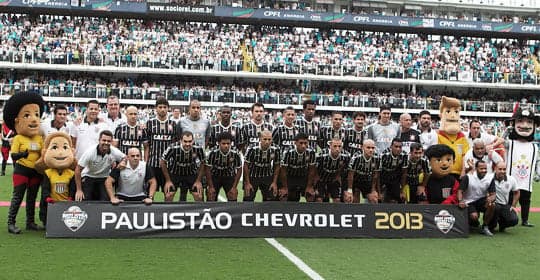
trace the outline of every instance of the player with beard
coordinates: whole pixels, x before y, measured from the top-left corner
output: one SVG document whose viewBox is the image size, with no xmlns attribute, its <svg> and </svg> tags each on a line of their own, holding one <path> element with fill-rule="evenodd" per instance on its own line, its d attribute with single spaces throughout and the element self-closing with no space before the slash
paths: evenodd
<svg viewBox="0 0 540 280">
<path fill-rule="evenodd" d="M 257 191 L 260 189 L 264 201 L 271 201 L 276 200 L 277 194 L 277 183 L 279 175 L 280 163 L 280 150 L 277 146 L 272 146 L 272 132 L 265 130 L 260 133 L 260 145 L 248 148 L 245 157 L 243 170 L 244 174 L 244 201 L 254 201 Z"/>
<path fill-rule="evenodd" d="M 331 116 L 331 121 L 332 125 L 321 128 L 319 138 L 319 145 L 323 150 L 328 148 L 330 140 L 336 138 L 341 139 L 345 139 L 345 128 L 341 125 L 343 125 L 343 112 L 333 112 Z"/>
<path fill-rule="evenodd" d="M 316 106 L 315 102 L 311 100 L 305 100 L 303 103 L 303 118 L 296 120 L 296 125 L 301 133 L 308 135 L 308 139 L 310 148 L 317 152 L 318 139 L 319 135 L 319 129 L 322 127 L 318 121 L 313 120 L 314 116 L 315 116 Z M 322 150 L 325 147 L 321 147 Z"/>
<path fill-rule="evenodd" d="M 348 168 L 348 175 L 347 179 L 348 189 L 345 194 L 345 202 L 360 203 L 360 194 L 371 203 L 377 203 L 379 198 L 379 190 L 380 162 L 380 158 L 374 154 L 376 149 L 374 140 L 366 139 L 362 146 L 362 153 L 356 153 L 351 159 Z"/>
<path fill-rule="evenodd" d="M 254 103 L 251 107 L 251 121 L 248 123 L 242 126 L 241 133 L 241 144 L 240 142 L 241 150 L 244 151 L 250 147 L 254 147 L 259 145 L 259 136 L 262 131 L 267 130 L 272 132 L 274 127 L 270 124 L 264 121 L 265 112 L 263 103 Z"/>
<path fill-rule="evenodd" d="M 420 141 L 422 145 L 424 150 L 425 150 L 432 145 L 437 144 L 438 138 L 437 132 L 432 128 L 432 120 L 430 112 L 426 110 L 424 110 L 419 113 L 419 121 L 418 129 L 420 132 Z"/>
<path fill-rule="evenodd" d="M 366 117 L 365 113 L 361 112 L 355 112 L 353 115 L 353 121 L 354 125 L 352 128 L 345 130 L 344 149 L 352 156 L 358 152 L 362 151 L 361 147 L 363 142 L 367 137 L 367 132 L 364 128 Z"/>
<path fill-rule="evenodd" d="M 274 145 L 278 146 L 283 150 L 281 151 L 286 151 L 290 149 L 294 149 L 295 143 L 295 137 L 299 132 L 299 128 L 295 125 L 296 115 L 294 108 L 291 106 L 287 106 L 283 111 L 283 123 L 274 129 L 272 135 Z"/>
<path fill-rule="evenodd" d="M 239 125 L 235 123 L 231 123 L 232 110 L 230 106 L 226 105 L 220 108 L 219 113 L 221 117 L 219 122 L 211 127 L 209 139 L 208 143 L 208 147 L 211 149 L 217 146 L 217 136 L 224 132 L 229 132 L 233 137 L 233 141 L 231 144 L 232 148 L 236 149 L 238 144 L 242 141 L 240 140 L 241 136 L 241 129 Z"/>
<path fill-rule="evenodd" d="M 116 166 L 120 161 L 124 161 L 126 159 L 126 155 L 116 148 L 111 146 L 113 137 L 112 132 L 105 130 L 99 134 L 99 144 L 93 148 L 86 151 L 78 161 L 78 163 L 75 169 L 75 180 L 76 188 L 75 201 L 90 200 L 110 201 L 105 187 L 105 180 L 109 175 L 112 167 Z"/>
<path fill-rule="evenodd" d="M 522 226 L 531 227 L 534 225 L 528 222 L 530 207 L 530 202 L 533 189 L 533 178 L 537 179 L 540 173 L 538 161 L 540 160 L 538 152 L 538 146 L 533 143 L 535 130 L 540 124 L 540 118 L 530 111 L 526 109 L 517 108 L 511 119 L 506 122 L 507 126 L 511 124 L 512 128 L 506 143 L 508 153 L 507 158 L 507 169 L 510 176 L 514 177 L 520 190 L 519 202 L 521 206 L 521 214 Z"/>
<path fill-rule="evenodd" d="M 172 201 L 178 188 L 180 189 L 180 201 L 186 201 L 188 189 L 193 196 L 195 201 L 203 201 L 203 193 L 202 178 L 204 174 L 204 168 L 205 154 L 202 147 L 194 146 L 193 134 L 189 131 L 184 131 L 181 136 L 179 143 L 175 143 L 171 145 L 164 151 L 160 160 L 160 164 L 165 180 L 165 195 L 167 201 Z"/>
<path fill-rule="evenodd" d="M 163 97 L 158 97 L 156 101 L 156 107 L 157 117 L 147 121 L 146 128 L 144 146 L 145 153 L 144 154 L 145 162 L 151 166 L 157 182 L 157 190 L 162 190 L 165 194 L 164 184 L 165 186 L 165 178 L 160 166 L 160 160 L 163 153 L 171 144 L 175 142 L 179 134 L 183 131 L 178 131 L 176 123 L 172 120 L 168 119 L 169 102 Z M 172 198 L 165 196 L 165 201 L 172 201 Z"/>
<path fill-rule="evenodd" d="M 479 226 L 479 213 L 484 213 L 483 222 L 480 232 L 488 236 L 493 236 L 489 226 L 493 217 L 495 209 L 496 190 L 495 186 L 491 183 L 494 177 L 493 173 L 489 174 L 488 175 L 486 162 L 480 160 L 475 163 L 475 172 L 466 174 L 461 181 L 457 196 L 460 208 L 467 208 L 469 215 L 469 224 L 472 226 Z"/>
</svg>

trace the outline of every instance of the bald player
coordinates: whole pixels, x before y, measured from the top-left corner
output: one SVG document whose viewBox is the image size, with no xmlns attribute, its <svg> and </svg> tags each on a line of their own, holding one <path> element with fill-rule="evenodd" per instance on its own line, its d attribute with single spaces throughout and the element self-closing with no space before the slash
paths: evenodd
<svg viewBox="0 0 540 280">
<path fill-rule="evenodd" d="M 399 125 L 400 123 L 400 138 L 402 142 L 402 151 L 409 154 L 410 150 L 411 143 L 420 143 L 420 133 L 416 130 L 411 128 L 412 124 L 412 119 L 411 115 L 407 113 L 400 114 Z"/>
<path fill-rule="evenodd" d="M 137 121 L 138 115 L 138 111 L 137 107 L 133 106 L 129 106 L 126 110 L 127 122 L 117 127 L 114 134 L 113 145 L 125 154 L 128 154 L 128 150 L 131 148 L 137 148 L 142 151 L 143 142 L 144 138 L 144 129 L 139 125 Z"/>
<path fill-rule="evenodd" d="M 249 147 L 246 152 L 243 169 L 244 181 L 244 201 L 254 201 L 257 191 L 260 190 L 264 201 L 272 201 L 277 200 L 277 181 L 279 176 L 280 162 L 280 148 L 272 145 L 272 132 L 268 130 L 264 130 L 260 133 L 259 140 L 260 138 L 259 145 Z"/>
</svg>

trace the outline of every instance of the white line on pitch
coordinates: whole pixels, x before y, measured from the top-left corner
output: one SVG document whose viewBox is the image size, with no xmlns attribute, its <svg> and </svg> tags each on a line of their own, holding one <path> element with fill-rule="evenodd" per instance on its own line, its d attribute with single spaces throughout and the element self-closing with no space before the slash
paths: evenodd
<svg viewBox="0 0 540 280">
<path fill-rule="evenodd" d="M 321 276 L 304 262 L 284 246 L 275 239 L 273 238 L 265 238 L 265 242 L 266 241 L 276 249 L 303 272 L 307 275 L 314 280 L 323 280 L 325 279 Z M 228 200 L 219 194 L 218 199 L 220 201 L 225 202 Z"/>
</svg>

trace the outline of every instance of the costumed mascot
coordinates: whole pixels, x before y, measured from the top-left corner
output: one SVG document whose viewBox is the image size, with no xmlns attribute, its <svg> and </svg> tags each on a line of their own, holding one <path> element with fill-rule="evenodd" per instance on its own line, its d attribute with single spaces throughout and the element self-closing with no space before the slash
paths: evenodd
<svg viewBox="0 0 540 280">
<path fill-rule="evenodd" d="M 43 98 L 39 94 L 23 92 L 15 94 L 6 101 L 4 108 L 4 121 L 9 128 L 15 131 L 17 135 L 13 139 L 11 147 L 11 155 L 14 163 L 13 176 L 13 192 L 8 215 L 8 232 L 14 234 L 18 234 L 22 231 L 16 226 L 16 217 L 26 191 L 28 191 L 26 198 L 26 230 L 38 230 L 43 229 L 35 223 L 35 203 L 42 177 L 35 169 L 35 163 L 40 158 L 43 145 L 43 139 L 40 133 L 40 121 L 45 105 Z"/>
<path fill-rule="evenodd" d="M 535 115 L 530 111 L 526 109 L 517 108 L 510 120 L 506 121 L 506 125 L 512 127 L 506 142 L 507 150 L 507 174 L 515 178 L 517 182 L 520 193 L 519 201 L 521 208 L 521 217 L 523 226 L 531 227 L 533 226 L 528 220 L 529 216 L 531 193 L 532 195 L 533 178 L 537 179 L 540 172 L 538 162 L 540 159 L 538 151 L 538 146 L 533 143 L 535 128 L 540 125 L 540 117 Z"/>
<path fill-rule="evenodd" d="M 76 162 L 75 155 L 75 151 L 73 147 L 71 137 L 67 134 L 63 132 L 55 132 L 48 135 L 45 140 L 41 158 L 36 164 L 36 169 L 43 173 L 44 177 L 42 183 L 42 200 L 43 206 L 40 212 L 40 219 L 46 226 L 47 208 L 48 204 L 60 201 L 72 201 L 76 190 L 74 174 L 74 169 Z"/>
<path fill-rule="evenodd" d="M 454 162 L 452 166 L 451 173 L 455 178 L 459 180 L 463 165 L 463 158 L 465 154 L 469 149 L 468 141 L 465 135 L 461 130 L 460 121 L 460 115 L 461 105 L 458 99 L 443 96 L 440 105 L 440 127 L 438 131 L 438 143 L 447 145 L 453 150 L 455 155 Z"/>
</svg>

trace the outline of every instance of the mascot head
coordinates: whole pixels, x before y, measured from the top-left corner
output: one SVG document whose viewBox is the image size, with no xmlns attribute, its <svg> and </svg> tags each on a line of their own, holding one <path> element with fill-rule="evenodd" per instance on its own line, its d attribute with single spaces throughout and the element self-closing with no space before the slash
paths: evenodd
<svg viewBox="0 0 540 280">
<path fill-rule="evenodd" d="M 48 135 L 44 142 L 44 148 L 42 152 L 42 157 L 45 164 L 48 168 L 52 168 L 61 170 L 65 169 L 72 168 L 75 161 L 75 152 L 72 145 L 71 137 L 67 134 L 63 132 L 55 132 Z"/>
<path fill-rule="evenodd" d="M 44 110 L 45 104 L 44 100 L 39 94 L 24 92 L 22 93 L 17 93 L 11 96 L 5 103 L 3 113 L 5 122 L 8 128 L 15 130 L 18 134 L 30 137 L 37 136 L 40 132 L 40 121 Z"/>
<path fill-rule="evenodd" d="M 458 99 L 454 98 L 450 98 L 443 95 L 440 106 L 440 130 L 450 135 L 454 135 L 458 134 L 461 130 L 460 123 L 460 115 L 461 105 Z"/>
<path fill-rule="evenodd" d="M 509 136 L 510 139 L 515 140 L 534 141 L 534 136 L 535 128 L 540 125 L 540 117 L 535 115 L 531 110 L 525 109 L 517 108 L 513 114 L 512 118 L 506 121 L 505 124 L 512 127 Z"/>
</svg>

